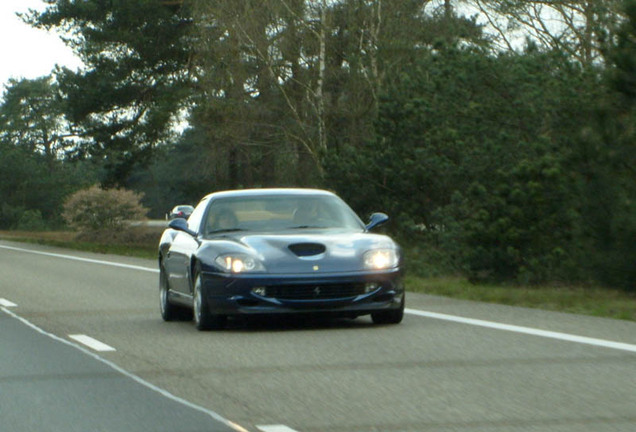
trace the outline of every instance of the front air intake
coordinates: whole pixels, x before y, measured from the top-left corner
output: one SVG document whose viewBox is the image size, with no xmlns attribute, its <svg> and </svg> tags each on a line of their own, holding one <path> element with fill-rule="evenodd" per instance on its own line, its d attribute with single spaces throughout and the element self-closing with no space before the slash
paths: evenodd
<svg viewBox="0 0 636 432">
<path fill-rule="evenodd" d="M 325 252 L 326 248 L 323 244 L 313 243 L 298 243 L 287 246 L 296 256 L 302 257 L 307 257 L 312 256 L 319 255 Z"/>
</svg>

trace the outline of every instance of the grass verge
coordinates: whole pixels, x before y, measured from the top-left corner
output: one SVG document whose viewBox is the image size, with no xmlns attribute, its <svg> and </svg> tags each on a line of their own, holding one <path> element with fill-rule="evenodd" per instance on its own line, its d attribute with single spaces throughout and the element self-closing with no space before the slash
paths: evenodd
<svg viewBox="0 0 636 432">
<path fill-rule="evenodd" d="M 76 233 L 67 231 L 44 232 L 0 231 L 0 239 L 26 243 L 45 245 L 95 253 L 110 254 L 153 259 L 157 258 L 157 250 L 160 234 L 149 232 L 140 237 L 136 236 L 120 242 L 112 242 L 105 239 L 98 239 L 88 240 L 84 239 Z"/>
<path fill-rule="evenodd" d="M 580 314 L 626 320 L 636 321 L 636 294 L 614 289 L 599 287 L 553 286 L 531 286 L 474 285 L 462 278 L 453 277 L 422 278 L 415 276 L 407 276 L 406 285 L 410 291 L 467 300 L 501 304 Z"/>
</svg>

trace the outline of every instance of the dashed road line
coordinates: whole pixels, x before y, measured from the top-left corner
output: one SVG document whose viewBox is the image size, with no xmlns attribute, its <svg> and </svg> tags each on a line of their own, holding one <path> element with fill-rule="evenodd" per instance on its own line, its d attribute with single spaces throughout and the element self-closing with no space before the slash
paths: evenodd
<svg viewBox="0 0 636 432">
<path fill-rule="evenodd" d="M 159 394 L 171 400 L 205 414 L 239 432 L 249 432 L 244 428 L 237 424 L 232 422 L 213 411 L 179 397 L 153 384 L 126 370 L 114 363 L 105 359 L 97 354 L 88 350 L 82 346 L 48 332 L 44 330 L 13 312 L 5 308 L 3 312 L 25 324 L 39 333 L 59 342 L 72 346 L 90 356 L 96 360 L 106 364 L 114 370 L 138 383 Z"/>
<path fill-rule="evenodd" d="M 0 306 L 3 307 L 17 307 L 18 305 L 6 299 L 2 298 L 0 298 Z"/>
<path fill-rule="evenodd" d="M 631 352 L 636 352 L 636 345 L 612 341 L 538 329 L 452 315 L 406 308 L 405 313 L 417 316 L 500 330 L 583 344 Z M 131 265 L 109 261 L 91 259 L 61 254 L 38 251 L 8 246 L 0 245 L 0 248 L 5 249 L 90 263 L 150 272 L 158 273 L 158 269 L 140 266 Z M 247 431 L 238 425 L 231 422 L 215 413 L 206 410 L 174 396 L 142 380 L 138 377 L 100 358 L 96 357 L 100 360 L 146 386 L 172 399 L 205 412 L 231 426 L 238 431 Z M 112 347 L 85 335 L 69 335 L 70 338 L 96 351 L 104 352 L 116 350 Z M 299 432 L 284 425 L 256 425 L 257 429 L 262 432 Z M 0 307 L 16 307 L 16 304 L 4 298 L 0 298 Z M 38 328 L 41 333 L 46 333 Z"/>
<path fill-rule="evenodd" d="M 76 334 L 74 335 L 69 335 L 69 338 L 74 340 L 94 350 L 94 351 L 103 352 L 116 351 L 116 349 L 89 336 L 80 334 Z"/>
<path fill-rule="evenodd" d="M 406 309 L 405 312 L 412 315 L 461 323 L 471 325 L 507 331 L 572 342 L 614 349 L 631 352 L 636 352 L 636 345 L 563 333 L 542 330 L 533 328 L 511 325 L 488 321 L 432 312 L 413 309 Z M 131 269 L 159 273 L 158 269 L 100 260 L 83 258 L 67 255 L 37 251 L 22 248 L 0 245 L 0 248 L 67 259 Z"/>
<path fill-rule="evenodd" d="M 263 432 L 297 432 L 297 431 L 288 427 L 284 425 L 257 425 L 256 428 Z"/>
</svg>

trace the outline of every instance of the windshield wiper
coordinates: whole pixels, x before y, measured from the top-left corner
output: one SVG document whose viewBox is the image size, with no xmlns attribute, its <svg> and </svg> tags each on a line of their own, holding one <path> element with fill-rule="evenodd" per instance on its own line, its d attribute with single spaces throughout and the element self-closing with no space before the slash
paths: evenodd
<svg viewBox="0 0 636 432">
<path fill-rule="evenodd" d="M 298 225 L 300 226 L 296 226 L 288 227 L 288 229 L 321 229 L 330 228 L 326 226 L 310 225 Z"/>
</svg>

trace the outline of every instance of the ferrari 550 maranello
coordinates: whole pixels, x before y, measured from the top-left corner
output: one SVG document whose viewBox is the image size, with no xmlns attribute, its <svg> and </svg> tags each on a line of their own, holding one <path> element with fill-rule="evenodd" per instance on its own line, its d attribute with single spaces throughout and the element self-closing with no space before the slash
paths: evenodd
<svg viewBox="0 0 636 432">
<path fill-rule="evenodd" d="M 370 232 L 389 218 L 384 213 L 374 213 L 366 226 L 346 203 L 333 193 L 314 189 L 253 189 L 211 193 L 204 197 L 188 219 L 173 219 L 162 235 L 159 246 L 160 292 L 160 309 L 163 320 L 169 321 L 191 313 L 199 330 L 224 328 L 228 317 L 240 315 L 285 314 L 323 314 L 355 318 L 362 315 L 370 315 L 375 324 L 396 324 L 402 321 L 405 304 L 402 257 L 399 246 L 388 236 Z"/>
</svg>

